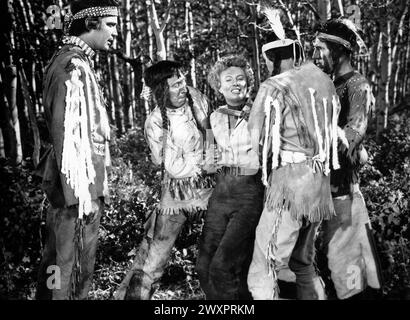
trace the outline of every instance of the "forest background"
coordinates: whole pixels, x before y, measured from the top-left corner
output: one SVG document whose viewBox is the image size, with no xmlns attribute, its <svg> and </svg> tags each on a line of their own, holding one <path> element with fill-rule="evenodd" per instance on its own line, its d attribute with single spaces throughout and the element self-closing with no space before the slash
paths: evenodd
<svg viewBox="0 0 410 320">
<path fill-rule="evenodd" d="M 114 138 L 111 145 L 113 168 L 110 177 L 111 201 L 102 220 L 100 239 L 91 299 L 111 299 L 134 255 L 143 235 L 144 219 L 158 201 L 159 172 L 151 163 L 148 149 L 143 136 L 143 124 L 150 109 L 150 103 L 141 96 L 144 70 L 151 62 L 167 58 L 182 62 L 186 68 L 188 83 L 207 95 L 214 109 L 220 104 L 206 81 L 207 72 L 217 58 L 226 53 L 241 53 L 249 59 L 256 74 L 257 85 L 268 76 L 260 51 L 265 38 L 266 23 L 256 0 L 122 0 L 118 39 L 110 52 L 98 54 L 96 58 Z M 299 35 L 308 55 L 312 53 L 311 42 L 315 25 L 331 17 L 346 16 L 360 28 L 369 52 L 354 57 L 354 65 L 370 81 L 376 100 L 376 112 L 370 123 L 365 144 L 370 156 L 361 173 L 361 185 L 369 212 L 384 277 L 382 299 L 410 299 L 410 212 L 409 208 L 410 146 L 410 21 L 409 2 L 404 0 L 327 1 L 323 0 L 289 1 L 270 1 L 282 10 L 282 20 L 286 27 Z M 3 0 L 0 5 L 0 211 L 0 247 L 0 299 L 33 299 L 37 271 L 44 242 L 45 218 L 48 204 L 33 171 L 49 142 L 42 103 L 42 77 L 47 62 L 61 43 L 63 18 L 68 7 L 66 1 L 38 0 Z M 201 224 L 187 224 L 177 242 L 154 299 L 204 299 L 194 267 Z"/>
</svg>

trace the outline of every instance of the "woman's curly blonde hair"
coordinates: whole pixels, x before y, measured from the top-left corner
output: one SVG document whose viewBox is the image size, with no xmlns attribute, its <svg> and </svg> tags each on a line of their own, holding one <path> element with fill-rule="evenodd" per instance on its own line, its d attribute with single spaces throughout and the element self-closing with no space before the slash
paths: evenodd
<svg viewBox="0 0 410 320">
<path fill-rule="evenodd" d="M 231 67 L 238 67 L 243 69 L 245 73 L 247 80 L 248 91 L 248 95 L 252 92 L 255 82 L 254 73 L 247 59 L 241 55 L 234 54 L 230 54 L 222 57 L 217 61 L 215 63 L 210 70 L 207 80 L 212 89 L 214 89 L 219 99 L 223 99 L 223 95 L 219 91 L 221 85 L 220 78 L 220 74 L 225 70 Z"/>
</svg>

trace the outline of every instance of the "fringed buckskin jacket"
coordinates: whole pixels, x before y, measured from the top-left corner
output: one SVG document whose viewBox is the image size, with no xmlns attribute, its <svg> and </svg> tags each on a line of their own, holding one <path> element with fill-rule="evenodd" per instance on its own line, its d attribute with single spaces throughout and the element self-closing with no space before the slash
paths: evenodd
<svg viewBox="0 0 410 320">
<path fill-rule="evenodd" d="M 203 135 L 197 125 L 197 121 L 201 123 L 206 122 L 208 118 L 208 104 L 206 98 L 196 89 L 188 86 L 193 102 L 194 116 L 188 103 L 181 107 L 176 109 L 167 108 L 168 126 L 168 131 L 164 133 L 163 126 L 163 120 L 158 106 L 149 114 L 145 123 L 145 136 L 150 149 L 153 163 L 160 166 L 164 160 L 164 178 L 162 182 L 162 194 L 159 209 L 161 214 L 195 214 L 199 211 L 207 209 L 208 201 L 212 192 L 213 178 L 201 174 L 201 167 L 204 161 L 203 156 Z M 165 152 L 162 151 L 165 143 Z"/>
<path fill-rule="evenodd" d="M 338 157 L 339 157 L 340 169 L 332 171 L 331 178 L 332 193 L 334 197 L 346 195 L 351 192 L 351 185 L 359 182 L 358 172 L 360 168 L 367 160 L 367 154 L 362 144 L 366 131 L 369 117 L 374 107 L 374 97 L 372 94 L 370 86 L 366 78 L 356 71 L 353 71 L 335 79 L 334 83 L 341 102 L 341 109 L 338 121 L 338 125 L 342 129 L 349 144 L 348 148 L 344 147 L 340 145 Z"/>
<path fill-rule="evenodd" d="M 87 44 L 77 37 L 64 38 L 64 45 L 52 58 L 46 69 L 43 85 L 43 100 L 46 120 L 51 140 L 52 146 L 43 157 L 36 172 L 43 177 L 43 187 L 52 206 L 61 207 L 79 204 L 79 217 L 90 212 L 92 201 L 104 196 L 106 203 L 109 199 L 107 177 L 107 168 L 110 164 L 110 157 L 108 144 L 110 137 L 110 128 L 101 90 L 97 81 L 92 59 L 95 53 Z"/>
<path fill-rule="evenodd" d="M 297 219 L 305 217 L 312 222 L 328 219 L 335 214 L 331 197 L 329 176 L 331 161 L 333 168 L 338 168 L 337 153 L 337 115 L 340 109 L 340 103 L 331 79 L 312 63 L 309 62 L 268 79 L 261 85 L 251 111 L 248 127 L 252 136 L 254 149 L 259 149 L 259 142 L 263 143 L 262 158 L 262 180 L 267 187 L 265 204 L 271 211 L 275 208 L 289 210 L 293 218 Z M 282 156 L 285 151 L 289 155 L 298 155 L 299 160 L 285 162 Z M 273 164 L 268 168 L 268 160 L 271 156 Z M 268 172 L 271 168 L 271 172 L 268 180 Z"/>
</svg>

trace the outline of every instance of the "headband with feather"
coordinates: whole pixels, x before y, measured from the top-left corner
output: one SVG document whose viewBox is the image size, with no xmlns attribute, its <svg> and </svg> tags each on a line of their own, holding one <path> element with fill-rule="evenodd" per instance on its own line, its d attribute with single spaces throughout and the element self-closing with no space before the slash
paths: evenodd
<svg viewBox="0 0 410 320">
<path fill-rule="evenodd" d="M 346 18 L 339 18 L 334 20 L 330 20 L 330 23 L 343 24 L 347 28 L 353 33 L 355 37 L 355 41 L 359 49 L 359 53 L 364 54 L 368 54 L 368 49 L 361 36 L 360 35 L 356 26 L 352 21 Z M 335 35 L 331 28 L 323 32 L 319 32 L 316 36 L 318 39 L 328 41 L 335 42 L 342 45 L 348 49 L 348 50 L 353 51 L 355 46 L 353 46 L 348 40 L 344 38 L 339 35 Z"/>
<path fill-rule="evenodd" d="M 279 40 L 272 41 L 267 43 L 262 46 L 262 53 L 265 54 L 265 52 L 272 49 L 276 49 L 293 45 L 293 57 L 296 58 L 296 48 L 297 44 L 300 47 L 302 54 L 300 58 L 299 64 L 304 61 L 304 54 L 301 43 L 297 40 L 293 40 L 286 37 L 285 31 L 280 19 L 280 14 L 281 10 L 277 8 L 272 7 L 268 4 L 264 3 L 261 7 L 261 11 L 267 19 L 271 29 L 278 39 Z"/>
<path fill-rule="evenodd" d="M 359 52 L 362 53 L 366 53 L 368 49 L 361 36 L 360 35 L 356 26 L 350 19 L 343 18 L 338 20 L 345 25 L 347 27 L 354 33 L 356 37 L 356 41 L 359 48 Z"/>
<path fill-rule="evenodd" d="M 268 20 L 270 26 L 272 30 L 279 40 L 273 41 L 266 44 L 262 46 L 262 52 L 266 52 L 268 50 L 276 48 L 283 47 L 293 44 L 295 40 L 288 39 L 286 38 L 285 31 L 281 22 L 280 17 L 280 10 L 278 9 L 267 6 L 262 6 L 261 11 L 265 16 Z"/>
</svg>

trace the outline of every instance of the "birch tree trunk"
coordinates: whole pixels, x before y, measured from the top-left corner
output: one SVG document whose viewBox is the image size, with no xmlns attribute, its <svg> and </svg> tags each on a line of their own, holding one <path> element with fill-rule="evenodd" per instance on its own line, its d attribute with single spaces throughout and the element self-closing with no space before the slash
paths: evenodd
<svg viewBox="0 0 410 320">
<path fill-rule="evenodd" d="M 401 47 L 401 41 L 403 37 L 403 31 L 404 23 L 406 16 L 408 12 L 408 7 L 409 5 L 408 2 L 404 9 L 399 22 L 396 32 L 396 34 L 393 45 L 394 45 L 391 54 L 391 68 L 390 72 L 391 78 L 389 82 L 389 99 L 394 105 L 396 102 L 396 98 L 397 88 L 398 74 L 400 71 L 399 65 L 400 63 L 399 59 Z"/>
<path fill-rule="evenodd" d="M 252 22 L 251 26 L 252 30 L 252 35 L 251 37 L 252 41 L 253 63 L 253 69 L 255 73 L 255 89 L 254 87 L 255 92 L 257 92 L 260 84 L 260 60 L 259 55 L 260 57 L 259 46 L 259 36 L 257 28 L 257 17 L 256 4 L 254 1 L 250 6 L 251 14 L 252 18 Z"/>
<path fill-rule="evenodd" d="M 7 56 L 8 60 L 6 66 L 5 78 L 7 85 L 6 89 L 7 91 L 6 96 L 8 100 L 8 104 L 10 112 L 12 124 L 14 131 L 15 138 L 16 144 L 16 152 L 15 157 L 11 158 L 14 165 L 15 164 L 20 164 L 23 158 L 21 140 L 20 129 L 20 125 L 18 116 L 18 112 L 16 96 L 17 92 L 17 69 L 14 63 L 13 58 L 12 51 L 8 49 Z M 13 7 L 12 7 L 12 1 L 8 1 L 8 11 L 10 15 L 12 23 L 14 26 L 16 21 Z M 11 48 L 15 48 L 15 42 L 14 31 L 10 29 L 9 34 L 9 39 Z"/>
<path fill-rule="evenodd" d="M 410 67 L 409 69 L 410 61 L 410 36 L 408 32 L 406 36 L 407 40 L 406 43 L 407 43 L 406 47 L 406 51 L 404 61 L 404 67 L 405 65 L 404 72 L 404 78 L 402 79 L 403 83 L 403 90 L 402 88 L 403 96 L 405 96 L 408 92 L 410 83 L 409 82 L 409 77 Z M 410 29 L 410 18 L 409 20 L 409 24 L 408 28 Z"/>
<path fill-rule="evenodd" d="M 388 88 L 389 78 L 389 51 L 390 29 L 390 22 L 382 18 L 381 27 L 381 40 L 382 38 L 380 65 L 380 78 L 378 88 L 378 94 L 376 98 L 376 108 L 377 118 L 376 133 L 376 137 L 379 141 L 382 131 L 387 127 L 388 114 L 389 100 Z"/>
<path fill-rule="evenodd" d="M 156 54 L 156 58 L 161 61 L 162 60 L 166 60 L 167 58 L 166 43 L 165 45 L 164 31 L 170 19 L 170 12 L 173 5 L 173 0 L 168 2 L 168 6 L 162 23 L 160 24 L 158 17 L 157 12 L 154 1 L 147 0 L 147 6 L 149 2 L 150 21 L 150 25 L 155 36 L 157 49 Z"/>
<path fill-rule="evenodd" d="M 331 18 L 331 1 L 329 0 L 318 0 L 317 3 L 317 11 L 320 17 L 320 22 L 324 22 Z"/>
<path fill-rule="evenodd" d="M 154 38 L 153 31 L 151 27 L 152 26 L 151 9 L 151 0 L 146 0 L 145 5 L 146 3 L 147 23 L 147 27 L 148 47 L 149 58 L 153 61 L 157 60 L 154 57 Z"/>
<path fill-rule="evenodd" d="M 7 83 L 9 83 L 9 88 L 8 99 L 11 117 L 16 139 L 16 157 L 13 162 L 16 164 L 20 164 L 23 158 L 22 149 L 20 130 L 20 126 L 18 112 L 17 101 L 16 97 L 17 91 L 17 70 L 16 66 L 12 64 L 12 65 L 8 66 L 7 70 L 8 76 Z"/>
<path fill-rule="evenodd" d="M 113 95 L 115 111 L 115 121 L 117 129 L 117 132 L 120 136 L 124 131 L 124 116 L 123 112 L 121 95 L 120 91 L 119 72 L 119 68 L 117 67 L 118 61 L 116 55 L 111 55 L 111 64 L 110 62 L 111 70 L 111 75 L 113 90 Z"/>
<path fill-rule="evenodd" d="M 130 69 L 128 64 L 124 62 L 123 65 L 123 73 L 122 77 L 123 81 L 123 91 L 124 123 L 124 127 L 125 131 L 132 127 L 132 121 L 133 117 L 130 98 L 130 92 L 131 88 L 130 81 Z M 123 29 L 124 45 L 125 55 L 130 57 L 131 53 L 131 44 L 130 21 L 130 0 L 123 0 L 123 17 L 124 15 L 123 24 Z"/>
<path fill-rule="evenodd" d="M 0 126 L 0 159 L 4 159 L 6 157 L 5 152 L 5 148 L 2 130 Z"/>
<path fill-rule="evenodd" d="M 193 31 L 193 18 L 192 13 L 191 6 L 190 2 L 185 1 L 185 26 L 188 37 L 188 41 L 189 51 L 191 56 L 190 63 L 190 74 L 191 82 L 193 87 L 197 87 L 196 74 L 196 64 L 194 51 L 193 46 L 193 40 L 192 42 L 194 32 Z"/>
</svg>

